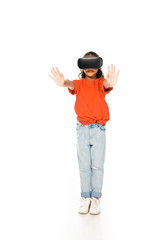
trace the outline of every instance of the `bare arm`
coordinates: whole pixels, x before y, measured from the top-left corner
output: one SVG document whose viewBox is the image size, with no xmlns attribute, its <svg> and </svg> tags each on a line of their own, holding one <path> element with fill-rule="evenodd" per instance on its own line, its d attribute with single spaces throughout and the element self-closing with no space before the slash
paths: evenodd
<svg viewBox="0 0 160 240">
<path fill-rule="evenodd" d="M 112 87 L 107 83 L 109 82 L 105 79 L 103 82 L 103 84 L 104 88 L 109 89 L 107 88 Z"/>
<path fill-rule="evenodd" d="M 52 67 L 51 70 L 52 75 L 48 74 L 54 81 L 56 84 L 62 87 L 67 87 L 71 89 L 72 90 L 76 89 L 75 88 L 75 84 L 74 82 L 64 78 L 63 74 L 61 73 L 57 67 L 56 66 L 56 71 L 54 67 Z"/>
<path fill-rule="evenodd" d="M 74 81 L 71 81 L 67 79 L 65 79 L 64 87 L 67 87 L 71 89 L 72 90 L 76 89 L 75 88 L 75 84 Z"/>
</svg>

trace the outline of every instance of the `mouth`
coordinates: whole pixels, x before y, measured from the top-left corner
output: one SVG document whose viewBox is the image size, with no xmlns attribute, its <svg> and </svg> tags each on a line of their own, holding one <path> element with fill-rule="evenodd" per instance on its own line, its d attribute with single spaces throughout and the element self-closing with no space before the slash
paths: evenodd
<svg viewBox="0 0 160 240">
<path fill-rule="evenodd" d="M 89 72 L 95 72 L 92 70 L 87 70 L 86 72 L 88 73 Z"/>
</svg>

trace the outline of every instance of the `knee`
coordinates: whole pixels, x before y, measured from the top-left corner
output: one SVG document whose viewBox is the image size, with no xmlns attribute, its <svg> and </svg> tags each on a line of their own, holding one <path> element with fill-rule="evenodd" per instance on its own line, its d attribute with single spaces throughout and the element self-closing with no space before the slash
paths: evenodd
<svg viewBox="0 0 160 240">
<path fill-rule="evenodd" d="M 91 169 L 97 171 L 95 170 L 99 171 L 103 171 L 103 168 L 102 167 L 92 166 Z"/>
</svg>

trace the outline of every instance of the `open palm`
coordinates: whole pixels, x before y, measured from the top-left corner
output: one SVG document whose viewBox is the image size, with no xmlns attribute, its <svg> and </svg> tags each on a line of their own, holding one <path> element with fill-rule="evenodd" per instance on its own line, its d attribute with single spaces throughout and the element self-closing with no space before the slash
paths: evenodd
<svg viewBox="0 0 160 240">
<path fill-rule="evenodd" d="M 111 69 L 110 71 L 110 66 L 108 66 L 108 73 L 106 77 L 106 79 L 108 83 L 110 86 L 114 86 L 117 82 L 118 76 L 120 71 L 119 69 L 116 75 L 115 69 L 115 65 L 114 67 L 112 63 L 111 65 Z"/>
<path fill-rule="evenodd" d="M 54 81 L 56 84 L 63 87 L 65 83 L 65 79 L 63 74 L 61 73 L 57 67 L 56 66 L 56 71 L 54 67 L 52 67 L 51 70 L 52 75 L 48 74 Z"/>
</svg>

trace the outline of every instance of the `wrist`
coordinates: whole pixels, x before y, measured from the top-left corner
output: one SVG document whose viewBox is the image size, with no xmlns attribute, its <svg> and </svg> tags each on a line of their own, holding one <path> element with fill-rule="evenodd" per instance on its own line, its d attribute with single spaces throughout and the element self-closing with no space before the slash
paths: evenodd
<svg viewBox="0 0 160 240">
<path fill-rule="evenodd" d="M 112 87 L 108 82 L 106 78 L 103 83 L 103 84 L 106 89 Z"/>
</svg>

